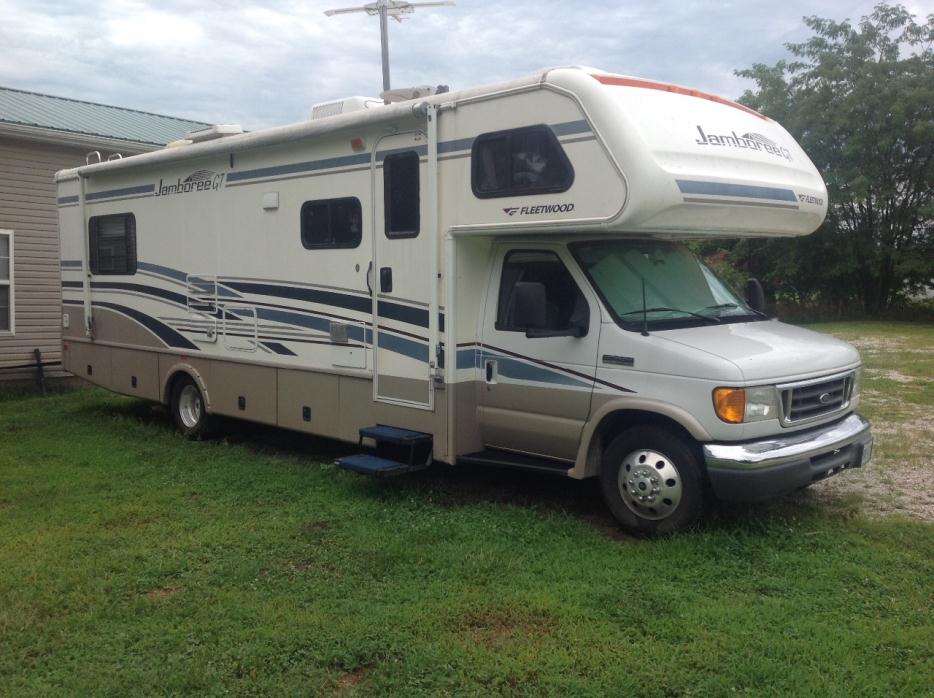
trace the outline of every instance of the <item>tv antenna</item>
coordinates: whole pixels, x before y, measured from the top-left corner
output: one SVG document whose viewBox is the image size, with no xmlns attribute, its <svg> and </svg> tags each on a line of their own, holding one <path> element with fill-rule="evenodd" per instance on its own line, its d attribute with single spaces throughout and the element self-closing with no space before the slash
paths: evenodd
<svg viewBox="0 0 934 698">
<path fill-rule="evenodd" d="M 408 2 L 404 0 L 377 0 L 359 7 L 334 9 L 324 11 L 327 16 L 363 12 L 371 16 L 379 16 L 380 20 L 382 67 L 382 74 L 384 101 L 389 103 L 390 77 L 388 46 L 388 18 L 391 17 L 400 23 L 408 15 L 412 14 L 417 7 L 448 6 L 456 5 L 452 0 L 447 0 L 431 2 Z"/>
</svg>

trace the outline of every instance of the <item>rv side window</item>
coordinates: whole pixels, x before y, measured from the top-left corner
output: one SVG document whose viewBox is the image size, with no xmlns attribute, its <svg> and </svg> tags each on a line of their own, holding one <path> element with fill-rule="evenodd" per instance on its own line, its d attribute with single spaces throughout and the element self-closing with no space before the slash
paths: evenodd
<svg viewBox="0 0 934 698">
<path fill-rule="evenodd" d="M 362 221 L 360 200 L 354 197 L 304 202 L 301 209 L 301 242 L 306 249 L 336 248 L 357 248 L 361 241 Z"/>
<path fill-rule="evenodd" d="M 574 178 L 574 171 L 561 146 L 551 129 L 543 125 L 479 135 L 474 141 L 471 154 L 472 188 L 477 198 L 489 198 L 563 192 L 570 188 Z"/>
<path fill-rule="evenodd" d="M 387 155 L 383 162 L 385 234 L 389 238 L 401 238 L 416 237 L 419 232 L 420 217 L 419 206 L 419 155 L 414 151 Z"/>
<path fill-rule="evenodd" d="M 134 275 L 137 270 L 137 256 L 135 216 L 131 213 L 90 217 L 89 222 L 89 252 L 91 273 L 97 275 Z"/>
<path fill-rule="evenodd" d="M 508 253 L 503 263 L 495 328 L 500 331 L 515 331 L 524 332 L 531 329 L 562 331 L 588 324 L 589 306 L 573 278 L 559 257 L 554 252 L 527 250 L 515 250 Z"/>
</svg>

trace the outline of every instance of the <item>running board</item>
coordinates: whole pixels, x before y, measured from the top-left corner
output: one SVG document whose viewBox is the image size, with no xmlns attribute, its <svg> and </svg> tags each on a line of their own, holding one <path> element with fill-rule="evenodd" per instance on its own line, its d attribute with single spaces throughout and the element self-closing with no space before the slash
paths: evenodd
<svg viewBox="0 0 934 698">
<path fill-rule="evenodd" d="M 572 463 L 495 449 L 485 449 L 485 450 L 461 456 L 457 459 L 458 465 L 478 465 L 496 467 L 504 467 L 562 475 L 566 475 L 573 467 Z"/>
</svg>

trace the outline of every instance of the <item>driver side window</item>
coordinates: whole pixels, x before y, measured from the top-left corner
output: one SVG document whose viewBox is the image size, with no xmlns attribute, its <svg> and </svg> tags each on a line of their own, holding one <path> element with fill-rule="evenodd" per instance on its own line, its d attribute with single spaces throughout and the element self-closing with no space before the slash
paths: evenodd
<svg viewBox="0 0 934 698">
<path fill-rule="evenodd" d="M 529 330 L 538 330 L 559 332 L 587 326 L 589 319 L 589 308 L 585 298 L 560 258 L 554 252 L 535 250 L 514 250 L 509 252 L 504 260 L 500 284 L 495 328 L 500 331 L 525 332 Z"/>
</svg>

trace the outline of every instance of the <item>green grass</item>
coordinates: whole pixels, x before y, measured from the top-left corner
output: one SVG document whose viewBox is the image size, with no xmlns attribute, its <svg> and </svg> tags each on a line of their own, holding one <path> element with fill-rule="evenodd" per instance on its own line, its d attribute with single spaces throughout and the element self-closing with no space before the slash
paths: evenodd
<svg viewBox="0 0 934 698">
<path fill-rule="evenodd" d="M 637 540 L 618 534 L 593 482 L 577 483 L 509 473 L 440 469 L 380 484 L 327 466 L 341 446 L 284 432 L 233 423 L 225 440 L 188 443 L 174 434 L 161 410 L 97 390 L 80 390 L 44 398 L 19 396 L 0 401 L 0 696 L 193 694 L 282 695 L 364 695 L 929 696 L 934 682 L 934 524 L 903 518 L 878 519 L 800 496 L 772 506 L 721 508 L 700 530 L 660 540 Z M 905 336 L 902 349 L 931 346 L 934 330 L 838 324 L 827 328 L 840 335 Z M 907 363 L 893 367 L 880 355 L 880 368 L 932 375 L 929 357 L 901 350 Z M 927 386 L 910 399 L 930 405 Z M 882 377 L 871 389 L 888 390 Z"/>
</svg>

